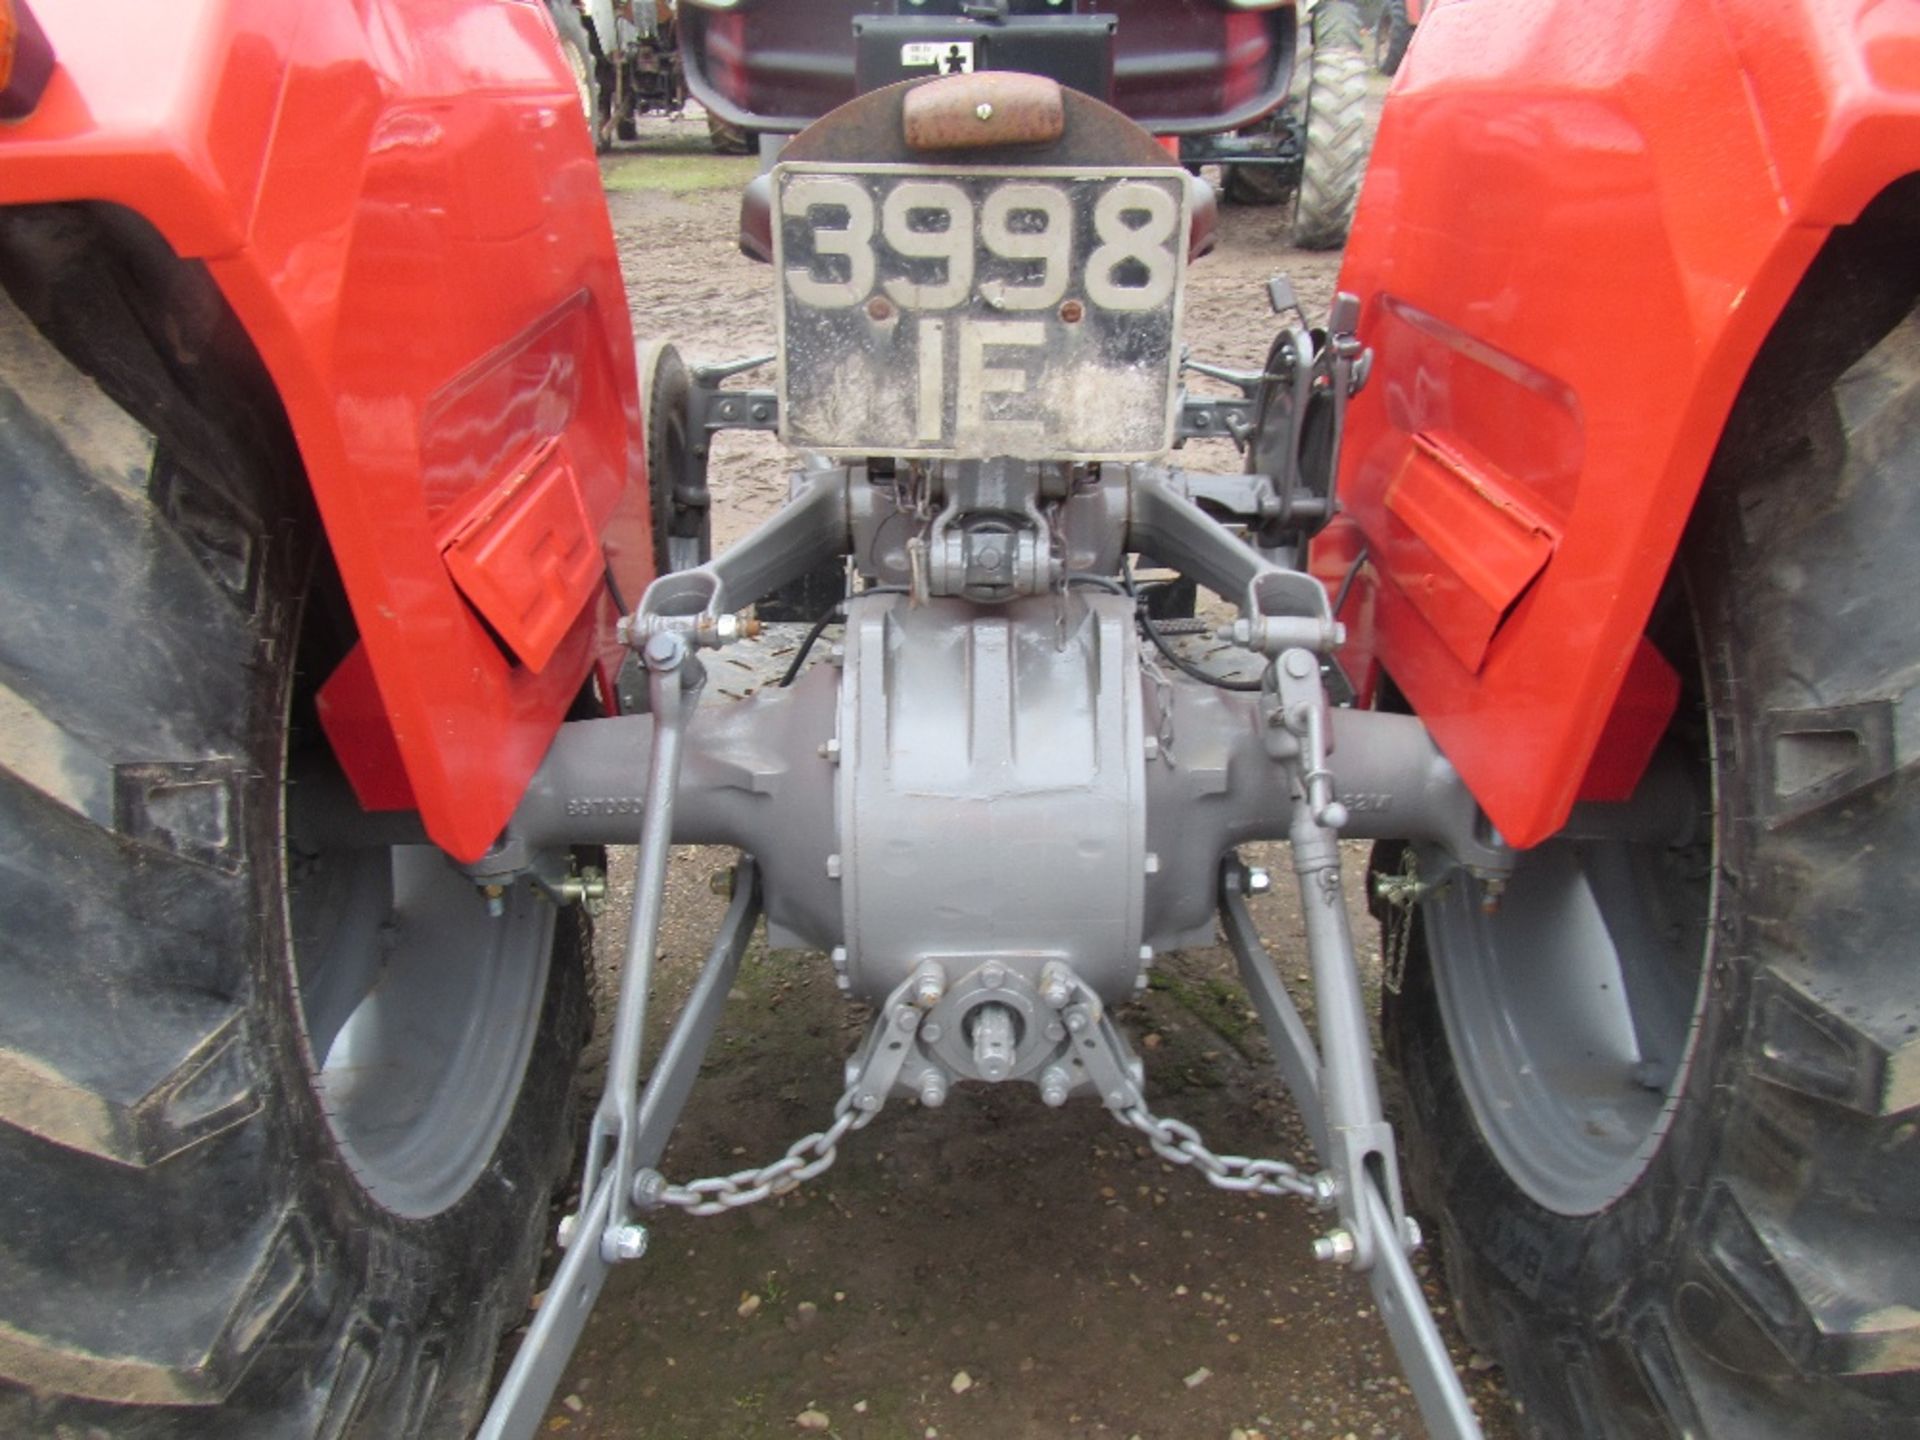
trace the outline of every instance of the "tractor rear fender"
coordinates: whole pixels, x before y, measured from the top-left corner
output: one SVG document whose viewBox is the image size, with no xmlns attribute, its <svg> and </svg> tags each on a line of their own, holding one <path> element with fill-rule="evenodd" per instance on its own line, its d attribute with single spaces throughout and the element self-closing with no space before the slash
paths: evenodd
<svg viewBox="0 0 1920 1440">
<path fill-rule="evenodd" d="M 366 0 L 354 5 L 289 5 L 277 0 L 31 0 L 59 66 L 32 114 L 0 131 L 0 207 L 92 201 L 140 214 L 185 261 L 204 263 L 263 359 L 286 408 L 362 640 L 323 695 L 330 735 L 369 808 L 418 808 L 432 837 L 465 860 L 489 848 L 590 673 L 612 674 L 613 588 L 636 596 L 652 573 L 632 333 L 594 153 L 546 12 L 538 0 Z"/>
<path fill-rule="evenodd" d="M 1920 34 L 1905 7 L 1846 0 L 1657 0 L 1625 10 L 1575 0 L 1445 0 L 1427 7 L 1416 46 L 1386 102 L 1340 285 L 1365 298 L 1361 336 L 1375 350 L 1374 382 L 1351 406 L 1338 486 L 1345 515 L 1317 543 L 1315 570 L 1336 585 L 1364 544 L 1367 557 L 1343 615 L 1356 635 L 1351 657 L 1366 692 L 1384 666 L 1510 842 L 1531 846 L 1559 829 L 1577 798 L 1614 799 L 1631 789 L 1674 705 L 1675 676 L 1642 637 L 1735 398 L 1769 337 L 1836 229 L 1876 223 L 1869 204 L 1920 166 Z"/>
</svg>

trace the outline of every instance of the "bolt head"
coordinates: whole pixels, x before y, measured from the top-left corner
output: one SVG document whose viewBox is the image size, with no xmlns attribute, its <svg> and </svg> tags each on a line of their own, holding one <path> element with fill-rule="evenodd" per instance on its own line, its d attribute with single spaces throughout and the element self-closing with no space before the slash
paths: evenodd
<svg viewBox="0 0 1920 1440">
<path fill-rule="evenodd" d="M 944 1032 L 942 1026 L 937 1022 L 930 1021 L 922 1027 L 922 1038 L 929 1043 L 937 1043 Z"/>
<path fill-rule="evenodd" d="M 677 667 L 685 657 L 685 646 L 680 636 L 670 631 L 660 631 L 648 637 L 643 652 L 643 658 L 650 667 L 658 669 L 671 669 Z"/>
<path fill-rule="evenodd" d="M 1087 1029 L 1089 1022 L 1088 1017 L 1083 1009 L 1076 1008 L 1068 1012 L 1066 1019 L 1066 1023 L 1069 1030 L 1077 1035 Z"/>
<path fill-rule="evenodd" d="M 1250 867 L 1247 872 L 1246 881 L 1247 893 L 1255 895 L 1265 894 L 1272 890 L 1272 878 L 1270 872 L 1262 867 Z"/>
<path fill-rule="evenodd" d="M 558 1247 L 564 1250 L 570 1247 L 578 1224 L 578 1214 L 570 1213 L 562 1216 L 557 1227 L 556 1240 Z"/>
<path fill-rule="evenodd" d="M 921 1012 L 912 1005 L 903 1004 L 896 1008 L 893 1016 L 894 1024 L 899 1028 L 906 1031 L 912 1031 L 916 1026 L 920 1018 Z"/>
<path fill-rule="evenodd" d="M 1405 1247 L 1409 1253 L 1417 1252 L 1424 1246 L 1424 1236 L 1420 1226 L 1412 1215 L 1402 1217 L 1402 1236 Z"/>
<path fill-rule="evenodd" d="M 1297 679 L 1308 679 L 1315 673 L 1317 667 L 1313 657 L 1304 650 L 1294 649 L 1287 652 L 1283 662 L 1286 673 L 1291 677 Z"/>
<path fill-rule="evenodd" d="M 1356 1254 L 1357 1246 L 1351 1233 L 1343 1228 L 1336 1228 L 1313 1240 L 1312 1252 L 1317 1261 L 1342 1265 L 1350 1264 Z"/>
<path fill-rule="evenodd" d="M 983 122 L 990 120 L 994 113 L 992 105 L 986 102 L 982 102 L 976 106 L 975 112 L 977 119 Z"/>
<path fill-rule="evenodd" d="M 998 989 L 1004 984 L 1006 977 L 1005 968 L 997 964 L 989 964 L 982 969 L 980 977 L 982 985 L 989 989 Z"/>
<path fill-rule="evenodd" d="M 629 1224 L 612 1228 L 607 1236 L 604 1248 L 609 1261 L 630 1261 L 639 1259 L 645 1254 L 648 1243 L 648 1232 L 644 1226 Z"/>
</svg>

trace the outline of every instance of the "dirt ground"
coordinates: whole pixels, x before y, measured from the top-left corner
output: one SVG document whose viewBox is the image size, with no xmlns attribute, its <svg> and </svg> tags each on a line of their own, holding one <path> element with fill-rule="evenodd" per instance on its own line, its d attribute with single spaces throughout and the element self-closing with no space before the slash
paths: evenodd
<svg viewBox="0 0 1920 1440">
<path fill-rule="evenodd" d="M 794 1194 L 722 1218 L 655 1217 L 650 1254 L 613 1275 L 545 1425 L 549 1432 L 587 1440 L 678 1440 L 806 1434 L 910 1440 L 1051 1437 L 1312 1437 L 1316 1440 L 1411 1440 L 1425 1434 L 1362 1280 L 1312 1262 L 1308 1245 L 1326 1223 L 1297 1202 L 1229 1196 L 1159 1159 L 1090 1100 L 1050 1111 L 1029 1086 L 963 1086 L 937 1111 L 899 1100 L 843 1144 L 836 1167 Z M 774 345 L 768 274 L 734 248 L 738 192 L 754 162 L 713 158 L 698 119 L 656 124 L 602 166 L 639 336 L 669 338 L 698 360 L 766 353 Z M 839 996 L 823 956 L 770 954 L 756 939 L 664 1170 L 677 1181 L 766 1162 L 827 1121 L 866 1016 Z M 1118 1013 L 1147 1065 L 1151 1106 L 1195 1124 L 1217 1150 L 1312 1159 L 1224 946 L 1164 957 L 1145 996 Z M 1263 287 L 1271 273 L 1289 272 L 1311 313 L 1325 313 L 1339 258 L 1290 250 L 1284 211 L 1223 209 L 1219 250 L 1191 271 L 1185 335 L 1197 357 L 1257 367 L 1273 333 Z M 688 991 L 723 905 L 708 885 L 730 854 L 690 850 L 675 854 L 653 1006 L 649 1056 Z M 770 437 L 734 435 L 718 445 L 712 470 L 718 545 L 737 540 L 784 499 L 789 460 Z M 615 900 L 601 920 L 602 1034 L 589 1058 L 589 1091 L 597 1094 L 631 888 L 631 855 L 615 856 Z M 1307 978 L 1284 852 L 1264 856 L 1278 882 L 1255 913 L 1289 983 Z M 1520 1433 L 1494 1372 L 1461 1348 L 1455 1352 L 1492 1440 Z M 1446 1327 L 1437 1263 L 1418 1261 Z M 1353 846 L 1348 885 L 1358 911 L 1363 855 Z M 1183 463 L 1233 469 L 1230 449 L 1207 460 L 1197 449 Z M 1363 948 L 1374 927 L 1357 913 Z"/>
</svg>

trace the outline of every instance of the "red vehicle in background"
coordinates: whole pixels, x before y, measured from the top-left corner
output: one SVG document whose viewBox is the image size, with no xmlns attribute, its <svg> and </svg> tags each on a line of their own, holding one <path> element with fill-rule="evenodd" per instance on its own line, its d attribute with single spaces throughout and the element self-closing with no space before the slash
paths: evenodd
<svg viewBox="0 0 1920 1440">
<path fill-rule="evenodd" d="M 1041 72 L 1103 100 L 1172 145 L 1188 166 L 1223 165 L 1223 198 L 1232 203 L 1296 206 L 1292 238 L 1302 248 L 1333 249 L 1344 241 L 1366 162 L 1365 77 L 1360 11 L 1353 0 L 1250 0 L 841 0 L 801 7 L 770 0 L 687 0 L 682 19 L 682 53 L 688 89 L 729 142 L 767 139 L 772 154 L 787 137 L 860 93 L 890 81 L 978 68 Z"/>
<path fill-rule="evenodd" d="M 1436 1228 L 1459 1322 L 1548 1437 L 1906 1435 L 1920 1409 L 1915 883 L 1913 538 L 1920 532 L 1920 19 L 1888 3 L 1468 0 L 1432 5 L 1386 106 L 1333 313 L 1314 325 L 1277 283 L 1269 361 L 1227 398 L 1186 394 L 1178 335 L 1185 269 L 1206 251 L 1213 196 L 1143 126 L 1067 81 L 937 61 L 1018 17 L 979 5 L 872 52 L 930 70 L 811 113 L 757 101 L 723 120 L 807 120 L 743 209 L 744 244 L 770 262 L 783 348 L 766 391 L 635 343 L 579 89 L 542 0 L 0 4 L 0 908 L 0 1430 L 17 1435 L 530 1436 L 610 1267 L 642 1259 L 656 1211 L 731 1209 L 803 1183 L 894 1098 L 937 1107 L 957 1084 L 1029 1083 L 1048 1106 L 1084 1097 L 1210 1183 L 1326 1209 L 1315 1255 L 1366 1277 L 1431 1434 L 1478 1433 L 1408 1256 Z M 872 1018 L 831 1121 L 759 1170 L 675 1185 L 655 1170 L 761 914 L 770 946 L 817 950 Z M 1113 1013 L 1164 951 L 1207 940 L 1222 926 L 1314 1143 L 1313 1162 L 1217 1155 L 1158 1100 Z M 1256 122 L 1289 68 L 1281 7 L 1192 4 L 1212 41 L 1191 73 L 1091 7 L 1061 66 L 1112 63 L 1116 97 L 1160 71 L 1159 135 L 1195 106 Z M 526 1313 L 553 1193 L 570 1171 L 590 911 L 610 843 L 640 846 L 610 1067 L 548 1297 L 488 1406 L 498 1339 Z M 645 1084 L 640 1045 L 671 843 L 740 848 L 727 920 Z M 733 425 L 773 429 L 805 456 L 788 508 L 718 559 L 705 552 L 698 436 Z M 702 699 L 702 655 L 752 631 L 751 606 L 827 564 L 843 581 L 787 675 L 746 700 Z M 1310 1032 L 1248 920 L 1245 840 L 1290 840 L 1315 994 Z M 1387 1052 L 1408 1098 L 1398 1138 L 1384 1116 L 1341 885 L 1339 841 L 1374 840 Z M 1219 596 L 1242 670 L 1215 670 L 1174 643 L 1136 558 Z M 757 12 L 750 0 L 681 13 L 707 36 L 688 83 L 720 97 L 719 40 Z M 1181 469 L 1176 446 L 1231 439 L 1244 474 Z M 759 86 L 774 57 L 746 41 L 732 80 Z M 646 704 L 619 715 L 627 663 Z"/>
</svg>

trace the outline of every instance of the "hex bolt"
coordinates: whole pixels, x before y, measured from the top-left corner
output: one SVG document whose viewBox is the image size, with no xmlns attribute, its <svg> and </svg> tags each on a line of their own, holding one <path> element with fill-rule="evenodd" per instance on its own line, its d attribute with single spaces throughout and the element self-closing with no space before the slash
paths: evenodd
<svg viewBox="0 0 1920 1440">
<path fill-rule="evenodd" d="M 1005 982 L 1006 972 L 1002 965 L 990 962 L 981 969 L 980 976 L 980 981 L 983 987 L 989 989 L 1000 989 Z"/>
<path fill-rule="evenodd" d="M 643 658 L 649 667 L 658 670 L 672 670 L 681 664 L 685 656 L 685 643 L 676 633 L 661 630 L 649 636 L 643 649 Z"/>
<path fill-rule="evenodd" d="M 841 748 L 840 741 L 836 738 L 831 738 L 821 743 L 818 749 L 818 754 L 823 758 L 834 764 L 839 763 L 841 756 Z"/>
<path fill-rule="evenodd" d="M 946 1101 L 948 1090 L 948 1082 L 943 1072 L 936 1068 L 930 1067 L 922 1073 L 919 1088 L 919 1098 L 922 1105 L 927 1108 L 938 1108 Z"/>
<path fill-rule="evenodd" d="M 902 1030 L 911 1032 L 917 1025 L 921 1017 L 921 1012 L 914 1005 L 902 1004 L 894 1010 L 893 1018 L 894 1024 Z"/>
<path fill-rule="evenodd" d="M 648 1232 L 644 1226 L 627 1224 L 611 1228 L 602 1239 L 602 1257 L 609 1263 L 637 1260 L 645 1254 L 648 1243 Z"/>
<path fill-rule="evenodd" d="M 1065 1026 L 1056 1020 L 1048 1022 L 1043 1031 L 1045 1038 L 1056 1043 L 1064 1039 L 1067 1033 Z"/>
<path fill-rule="evenodd" d="M 989 121 L 992 117 L 994 112 L 991 104 L 983 101 L 976 106 L 975 113 L 977 119 L 983 122 Z"/>
<path fill-rule="evenodd" d="M 1161 749 L 1158 737 L 1149 735 L 1145 738 L 1144 747 L 1145 758 L 1150 761 L 1159 759 Z"/>
<path fill-rule="evenodd" d="M 1356 1243 L 1351 1233 L 1343 1228 L 1336 1228 L 1313 1240 L 1312 1253 L 1317 1261 L 1345 1266 L 1352 1262 L 1357 1252 Z"/>
<path fill-rule="evenodd" d="M 943 1028 L 938 1022 L 929 1021 L 921 1028 L 921 1037 L 929 1044 L 937 1043 L 944 1033 Z"/>
<path fill-rule="evenodd" d="M 1270 872 L 1263 867 L 1248 867 L 1245 879 L 1245 891 L 1251 895 L 1261 895 L 1270 892 L 1272 888 L 1272 878 Z"/>
<path fill-rule="evenodd" d="M 578 1225 L 578 1214 L 568 1213 L 562 1216 L 558 1224 L 556 1235 L 556 1243 L 561 1250 L 567 1249 L 571 1244 Z"/>
<path fill-rule="evenodd" d="M 1424 1235 L 1417 1221 L 1410 1214 L 1402 1218 L 1402 1238 L 1406 1249 L 1410 1254 L 1418 1251 L 1424 1246 Z"/>
<path fill-rule="evenodd" d="M 861 1092 L 856 1098 L 855 1103 L 856 1107 L 863 1112 L 870 1113 L 877 1112 L 881 1107 L 880 1097 L 871 1092 Z"/>
<path fill-rule="evenodd" d="M 944 967 L 935 960 L 922 965 L 916 975 L 913 994 L 913 1002 L 923 1009 L 931 1009 L 939 1003 L 946 991 L 946 976 Z"/>
<path fill-rule="evenodd" d="M 643 1210 L 650 1210 L 658 1207 L 667 1188 L 666 1178 L 657 1169 L 643 1168 L 635 1173 L 631 1188 L 631 1197 L 635 1206 Z"/>
<path fill-rule="evenodd" d="M 1090 1021 L 1089 1017 L 1084 1007 L 1075 1007 L 1067 1012 L 1066 1017 L 1067 1028 L 1076 1035 L 1082 1033 L 1088 1028 Z"/>
<path fill-rule="evenodd" d="M 1065 1104 L 1072 1087 L 1071 1078 L 1061 1066 L 1055 1065 L 1048 1068 L 1041 1077 L 1041 1097 L 1047 1106 L 1057 1108 Z"/>
<path fill-rule="evenodd" d="M 1063 967 L 1051 963 L 1042 970 L 1039 987 L 1041 998 L 1048 1007 L 1057 1010 L 1064 1009 L 1073 999 L 1073 987 L 1070 975 Z"/>
</svg>

